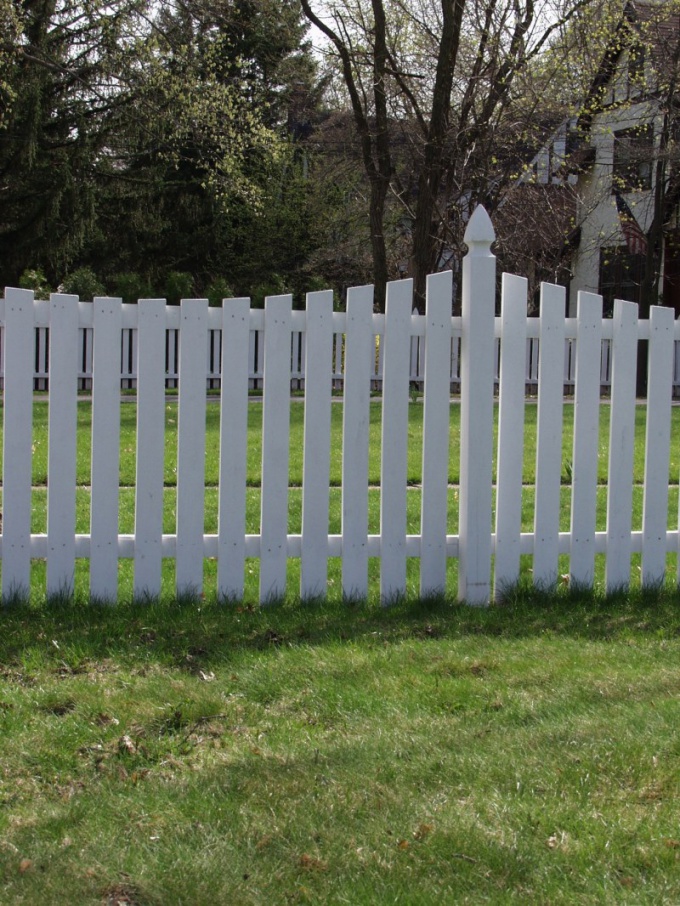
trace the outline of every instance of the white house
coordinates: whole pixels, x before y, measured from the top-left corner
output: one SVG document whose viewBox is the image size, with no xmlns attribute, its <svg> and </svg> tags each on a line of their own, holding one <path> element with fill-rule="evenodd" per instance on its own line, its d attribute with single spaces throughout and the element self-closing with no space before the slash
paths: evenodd
<svg viewBox="0 0 680 906">
<path fill-rule="evenodd" d="M 674 307 L 680 314 L 680 260 L 677 209 L 677 171 L 672 142 L 676 132 L 677 117 L 675 91 L 680 45 L 680 21 L 676 4 L 641 0 L 630 0 L 626 5 L 577 122 L 578 145 L 571 157 L 571 166 L 578 175 L 576 228 L 573 235 L 572 275 L 569 314 L 575 314 L 577 288 L 603 294 L 606 312 L 610 313 L 614 298 Z"/>
</svg>

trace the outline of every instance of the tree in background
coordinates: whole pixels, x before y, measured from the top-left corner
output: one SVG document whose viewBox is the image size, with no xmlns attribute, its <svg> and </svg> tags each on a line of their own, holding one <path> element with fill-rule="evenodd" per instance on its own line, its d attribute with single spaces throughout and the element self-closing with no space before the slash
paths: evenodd
<svg viewBox="0 0 680 906">
<path fill-rule="evenodd" d="M 0 188 L 4 202 L 0 222 L 0 266 L 4 283 L 16 283 L 25 268 L 42 268 L 54 286 L 76 267 L 89 265 L 113 292 L 119 284 L 163 288 L 167 272 L 192 272 L 196 291 L 205 292 L 219 279 L 246 292 L 271 272 L 304 274 L 303 264 L 312 240 L 306 222 L 308 190 L 303 180 L 305 165 L 298 151 L 296 130 L 304 129 L 304 104 L 315 104 L 315 65 L 304 39 L 305 26 L 295 0 L 225 2 L 181 0 L 159 6 L 139 0 L 71 4 L 65 0 L 25 0 L 20 6 L 20 35 L 12 53 L 2 44 L 9 96 L 16 98 L 12 108 L 5 107 L 0 135 Z"/>
<path fill-rule="evenodd" d="M 20 31 L 18 12 L 13 0 L 0 0 L 0 130 L 6 125 L 10 109 L 15 96 L 14 90 L 10 80 L 11 76 L 12 64 L 17 53 Z"/>
<path fill-rule="evenodd" d="M 109 3 L 70 4 L 64 0 L 25 0 L 14 5 L 16 27 L 11 50 L 4 44 L 4 95 L 10 100 L 2 115 L 0 135 L 0 196 L 3 200 L 0 221 L 0 259 L 5 276 L 14 282 L 26 267 L 43 267 L 50 277 L 63 270 L 82 248 L 96 217 L 96 160 L 105 145 L 108 133 L 107 123 L 126 98 L 120 84 L 120 74 L 130 56 L 134 54 L 138 17 L 144 10 L 143 0 L 113 0 Z"/>
<path fill-rule="evenodd" d="M 342 0 L 316 5 L 313 0 L 301 0 L 306 17 L 327 37 L 329 52 L 338 60 L 354 120 L 370 194 L 369 219 L 377 297 L 381 298 L 389 272 L 385 224 L 390 197 L 399 205 L 408 224 L 408 271 L 414 278 L 417 303 L 423 305 L 426 275 L 460 256 L 465 225 L 473 206 L 482 201 L 491 211 L 565 111 L 557 93 L 543 90 L 556 72 L 538 66 L 555 40 L 564 42 L 568 23 L 596 0 L 545 0 L 396 0 L 388 6 L 381 0 Z M 411 162 L 404 168 L 402 161 L 408 156 Z"/>
<path fill-rule="evenodd" d="M 679 146 L 680 128 L 678 82 L 680 59 L 680 1 L 672 0 L 660 3 L 638 0 L 626 4 L 615 23 L 578 117 L 578 135 L 581 145 L 574 154 L 574 168 L 578 173 L 577 241 L 572 263 L 574 288 L 584 287 L 603 294 L 606 313 L 611 313 L 615 297 L 639 303 L 639 317 L 648 318 L 650 305 L 666 304 L 680 313 L 680 230 L 677 223 L 680 198 Z M 646 392 L 646 343 L 641 343 L 638 359 L 638 394 Z M 570 303 L 575 308 L 575 292 Z"/>
</svg>

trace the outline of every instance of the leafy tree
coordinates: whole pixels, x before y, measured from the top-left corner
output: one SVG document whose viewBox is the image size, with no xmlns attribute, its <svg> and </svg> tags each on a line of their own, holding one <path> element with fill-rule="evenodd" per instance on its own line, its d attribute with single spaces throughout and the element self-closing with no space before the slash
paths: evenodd
<svg viewBox="0 0 680 906">
<path fill-rule="evenodd" d="M 408 268 L 414 279 L 418 305 L 423 305 L 426 275 L 442 266 L 446 249 L 460 250 L 466 221 L 473 206 L 482 201 L 493 210 L 507 187 L 513 184 L 530 149 L 536 149 L 554 126 L 558 110 L 545 111 L 545 92 L 527 93 L 527 74 L 557 38 L 563 38 L 567 23 L 595 0 L 558 0 L 554 3 L 526 0 L 397 0 L 388 6 L 381 0 L 341 0 L 317 5 L 313 0 L 301 0 L 306 17 L 327 37 L 329 52 L 338 59 L 353 116 L 370 195 L 368 213 L 377 296 L 381 299 L 389 271 L 385 224 L 391 194 L 410 222 Z M 405 147 L 413 163 L 404 170 L 402 162 Z"/>
<path fill-rule="evenodd" d="M 17 6 L 10 0 L 0 0 L 0 130 L 6 125 L 12 103 L 15 97 L 15 91 L 11 81 L 12 65 L 17 54 L 20 34 L 20 26 Z"/>
<path fill-rule="evenodd" d="M 126 99 L 120 83 L 121 72 L 134 51 L 136 29 L 145 7 L 145 0 L 93 0 L 85 4 L 74 4 L 66 0 L 23 0 L 15 5 L 15 43 L 10 51 L 4 46 L 4 92 L 11 102 L 4 110 L 0 135 L 0 192 L 4 206 L 0 222 L 0 259 L 7 282 L 14 282 L 26 267 L 42 266 L 53 283 L 77 256 L 95 222 L 96 200 L 96 160 L 106 143 L 112 114 Z"/>
<path fill-rule="evenodd" d="M 16 97 L 12 108 L 4 110 L 5 131 L 0 133 L 0 188 L 4 202 L 0 223 L 0 282 L 14 283 L 26 267 L 42 267 L 54 285 L 76 266 L 90 266 L 115 291 L 118 274 L 135 274 L 158 294 L 164 290 L 167 272 L 191 272 L 197 293 L 221 277 L 245 293 L 269 271 L 304 275 L 303 263 L 313 239 L 304 222 L 310 193 L 296 141 L 306 129 L 309 110 L 318 102 L 314 61 L 304 40 L 305 26 L 295 0 L 232 0 L 180 0 L 159 6 L 142 0 L 96 0 L 75 4 L 67 0 L 24 0 L 19 6 L 21 34 L 12 54 L 3 43 L 0 64 L 9 66 L 8 90 Z"/>
<path fill-rule="evenodd" d="M 112 269 L 147 272 L 151 281 L 163 287 L 167 270 L 191 271 L 197 292 L 204 292 L 213 281 L 223 279 L 244 295 L 271 272 L 297 271 L 310 241 L 304 225 L 307 192 L 295 140 L 297 132 L 305 128 L 305 103 L 314 104 L 315 67 L 303 40 L 305 28 L 295 3 L 270 4 L 262 0 L 225 4 L 195 0 L 164 6 L 154 25 L 151 61 L 137 76 L 135 115 L 125 111 L 115 148 L 108 161 L 108 183 L 101 210 L 103 231 L 91 253 L 104 264 L 109 253 L 107 238 L 113 231 L 122 235 L 116 261 L 108 264 Z"/>
</svg>

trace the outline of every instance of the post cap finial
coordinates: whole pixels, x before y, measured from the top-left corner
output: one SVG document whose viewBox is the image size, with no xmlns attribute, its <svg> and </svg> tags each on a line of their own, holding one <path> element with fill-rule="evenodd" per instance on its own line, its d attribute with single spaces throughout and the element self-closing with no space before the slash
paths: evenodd
<svg viewBox="0 0 680 906">
<path fill-rule="evenodd" d="M 464 236 L 464 241 L 472 253 L 473 246 L 482 246 L 488 248 L 496 239 L 495 232 L 490 218 L 486 210 L 483 205 L 478 205 L 475 209 L 468 223 Z"/>
</svg>

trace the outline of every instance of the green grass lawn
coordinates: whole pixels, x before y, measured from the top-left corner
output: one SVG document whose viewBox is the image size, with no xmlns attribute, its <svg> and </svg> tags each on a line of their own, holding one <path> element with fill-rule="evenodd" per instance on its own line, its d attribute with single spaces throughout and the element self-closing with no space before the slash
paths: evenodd
<svg viewBox="0 0 680 906">
<path fill-rule="evenodd" d="M 339 560 L 329 563 L 329 598 L 322 602 L 283 601 L 261 611 L 257 601 L 258 563 L 248 560 L 244 603 L 221 607 L 213 598 L 215 562 L 205 561 L 207 597 L 177 601 L 173 596 L 174 565 L 164 566 L 164 600 L 131 603 L 132 563 L 121 562 L 121 603 L 111 608 L 87 606 L 87 563 L 77 564 L 75 599 L 27 602 L 0 611 L 0 902 L 10 904 L 82 904 L 135 906 L 322 903 L 339 904 L 675 904 L 680 902 L 680 594 L 676 588 L 605 597 L 564 587 L 551 597 L 524 589 L 486 610 L 453 605 L 457 563 L 450 562 L 449 599 L 417 600 L 418 562 L 408 561 L 408 597 L 385 609 L 376 598 L 351 606 L 341 600 Z M 122 404 L 120 532 L 132 532 L 134 523 L 135 406 Z M 46 530 L 47 406 L 35 403 L 33 532 Z M 259 532 L 261 404 L 250 405 L 247 532 Z M 410 406 L 408 532 L 419 532 L 422 405 Z M 90 404 L 79 403 L 77 531 L 88 531 Z M 303 405 L 292 404 L 289 531 L 300 531 Z M 205 531 L 217 530 L 218 406 L 209 406 Z M 175 531 L 177 406 L 167 405 L 165 532 Z M 329 531 L 340 530 L 341 407 L 334 404 Z M 523 525 L 532 529 L 536 407 L 529 405 L 527 415 Z M 372 403 L 370 532 L 378 532 L 380 406 Z M 451 415 L 449 531 L 457 532 L 458 408 Z M 608 410 L 602 409 L 597 529 L 605 527 Z M 644 411 L 638 410 L 633 522 L 641 525 Z M 572 407 L 565 407 L 563 528 L 568 529 Z M 677 524 L 679 450 L 673 445 L 668 525 Z M 44 562 L 34 563 L 33 589 L 44 589 Z M 289 564 L 290 588 L 298 586 L 299 561 Z M 376 590 L 379 562 L 369 566 Z"/>
<path fill-rule="evenodd" d="M 136 432 L 136 405 L 128 402 L 121 404 L 120 533 L 133 533 Z M 43 400 L 34 403 L 33 479 L 34 483 L 32 532 L 46 532 L 47 432 L 48 405 Z M 260 507 L 262 404 L 254 401 L 249 407 L 246 532 L 253 535 L 260 532 Z M 296 535 L 301 529 L 304 403 L 295 400 L 291 405 L 289 532 Z M 79 432 L 77 450 L 77 532 L 89 532 L 90 497 L 90 445 L 91 403 L 78 403 Z M 408 533 L 420 533 L 420 497 L 423 405 L 413 403 L 409 408 Z M 217 496 L 219 449 L 219 405 L 209 403 L 206 418 L 206 462 L 205 533 L 217 531 Z M 164 474 L 166 490 L 164 532 L 173 533 L 176 527 L 177 437 L 178 411 L 176 401 L 166 404 L 166 444 Z M 369 532 L 378 534 L 380 519 L 380 402 L 371 403 L 369 474 Z M 332 436 L 329 532 L 340 533 L 342 448 L 342 405 L 332 404 Z M 526 407 L 523 507 L 523 531 L 532 531 L 537 406 L 530 402 Z M 449 506 L 448 533 L 458 532 L 459 431 L 460 406 L 453 404 L 450 411 Z M 644 463 L 645 407 L 638 407 L 635 441 L 633 507 L 633 528 L 639 530 L 642 524 Z M 566 403 L 564 414 L 563 449 L 563 476 L 561 530 L 568 531 L 570 522 L 570 468 L 573 438 L 573 405 Z M 599 476 L 597 530 L 606 529 L 606 509 L 609 405 L 600 407 Z M 673 442 L 669 470 L 668 528 L 677 528 L 678 500 L 677 486 L 680 473 L 680 445 Z M 258 600 L 259 561 L 249 561 L 246 566 L 245 600 Z M 131 561 L 120 561 L 120 597 L 130 596 L 133 582 Z M 332 560 L 329 565 L 328 593 L 333 597 L 341 597 L 340 562 Z M 75 591 L 81 597 L 86 596 L 89 582 L 87 561 L 76 564 Z M 414 560 L 407 563 L 408 594 L 416 594 L 419 583 L 419 564 Z M 174 584 L 174 562 L 164 561 L 163 590 L 171 595 Z M 208 560 L 205 564 L 205 587 L 208 592 L 216 586 L 216 563 Z M 450 595 L 455 596 L 457 581 L 457 561 L 449 563 L 447 588 Z M 44 563 L 36 562 L 33 567 L 34 588 L 44 589 Z M 299 584 L 299 561 L 289 561 L 289 587 L 294 590 Z M 680 437 L 680 407 L 672 410 L 672 437 Z M 596 583 L 604 579 L 604 557 L 596 557 Z M 370 561 L 369 578 L 378 580 L 379 561 Z M 635 584 L 639 571 L 639 557 L 633 557 L 631 580 Z M 668 574 L 674 581 L 676 556 L 668 555 Z M 568 558 L 561 558 L 560 573 L 568 573 Z M 522 562 L 525 576 L 531 568 L 531 559 Z"/>
<path fill-rule="evenodd" d="M 124 402 L 121 406 L 121 455 L 120 486 L 133 486 L 135 482 L 136 404 Z M 41 400 L 34 404 L 33 480 L 37 486 L 47 482 L 48 424 L 48 403 Z M 301 486 L 303 470 L 303 436 L 304 402 L 295 400 L 291 404 L 290 458 L 289 479 L 291 486 Z M 248 484 L 253 487 L 261 484 L 261 459 L 262 403 L 254 402 L 249 405 L 248 448 Z M 220 406 L 211 402 L 206 409 L 206 485 L 215 487 L 218 482 Z M 77 483 L 88 486 L 90 480 L 90 446 L 91 403 L 83 401 L 78 403 Z M 419 403 L 409 406 L 409 442 L 408 481 L 414 485 L 421 481 L 423 406 Z M 164 478 L 166 486 L 176 485 L 178 405 L 174 402 L 166 403 L 166 443 Z M 330 479 L 332 487 L 341 485 L 342 451 L 342 404 L 333 404 L 331 408 L 331 448 Z M 370 408 L 369 482 L 377 485 L 380 480 L 381 403 L 372 401 Z M 535 470 L 537 405 L 531 402 L 526 406 L 525 429 L 524 483 L 533 484 Z M 459 482 L 459 454 L 460 406 L 454 403 L 450 410 L 450 439 L 449 480 L 453 485 Z M 636 411 L 634 482 L 642 483 L 644 475 L 644 452 L 645 408 L 640 405 Z M 609 421 L 609 406 L 601 406 L 598 479 L 602 483 L 606 482 Z M 573 405 L 567 402 L 564 409 L 563 454 L 563 473 L 566 481 L 572 457 L 573 433 Z M 672 447 L 668 482 L 677 485 L 680 474 L 680 444 Z M 680 406 L 672 409 L 672 437 L 680 437 Z"/>
<path fill-rule="evenodd" d="M 673 592 L 606 599 L 565 592 L 552 598 L 520 594 L 504 606 L 470 610 L 441 600 L 403 602 L 390 607 L 286 603 L 267 609 L 219 607 L 206 601 L 170 601 L 103 609 L 61 603 L 5 609 L 0 615 L 0 902 L 40 904 L 382 904 L 673 904 L 680 901 L 680 596 Z"/>
</svg>

